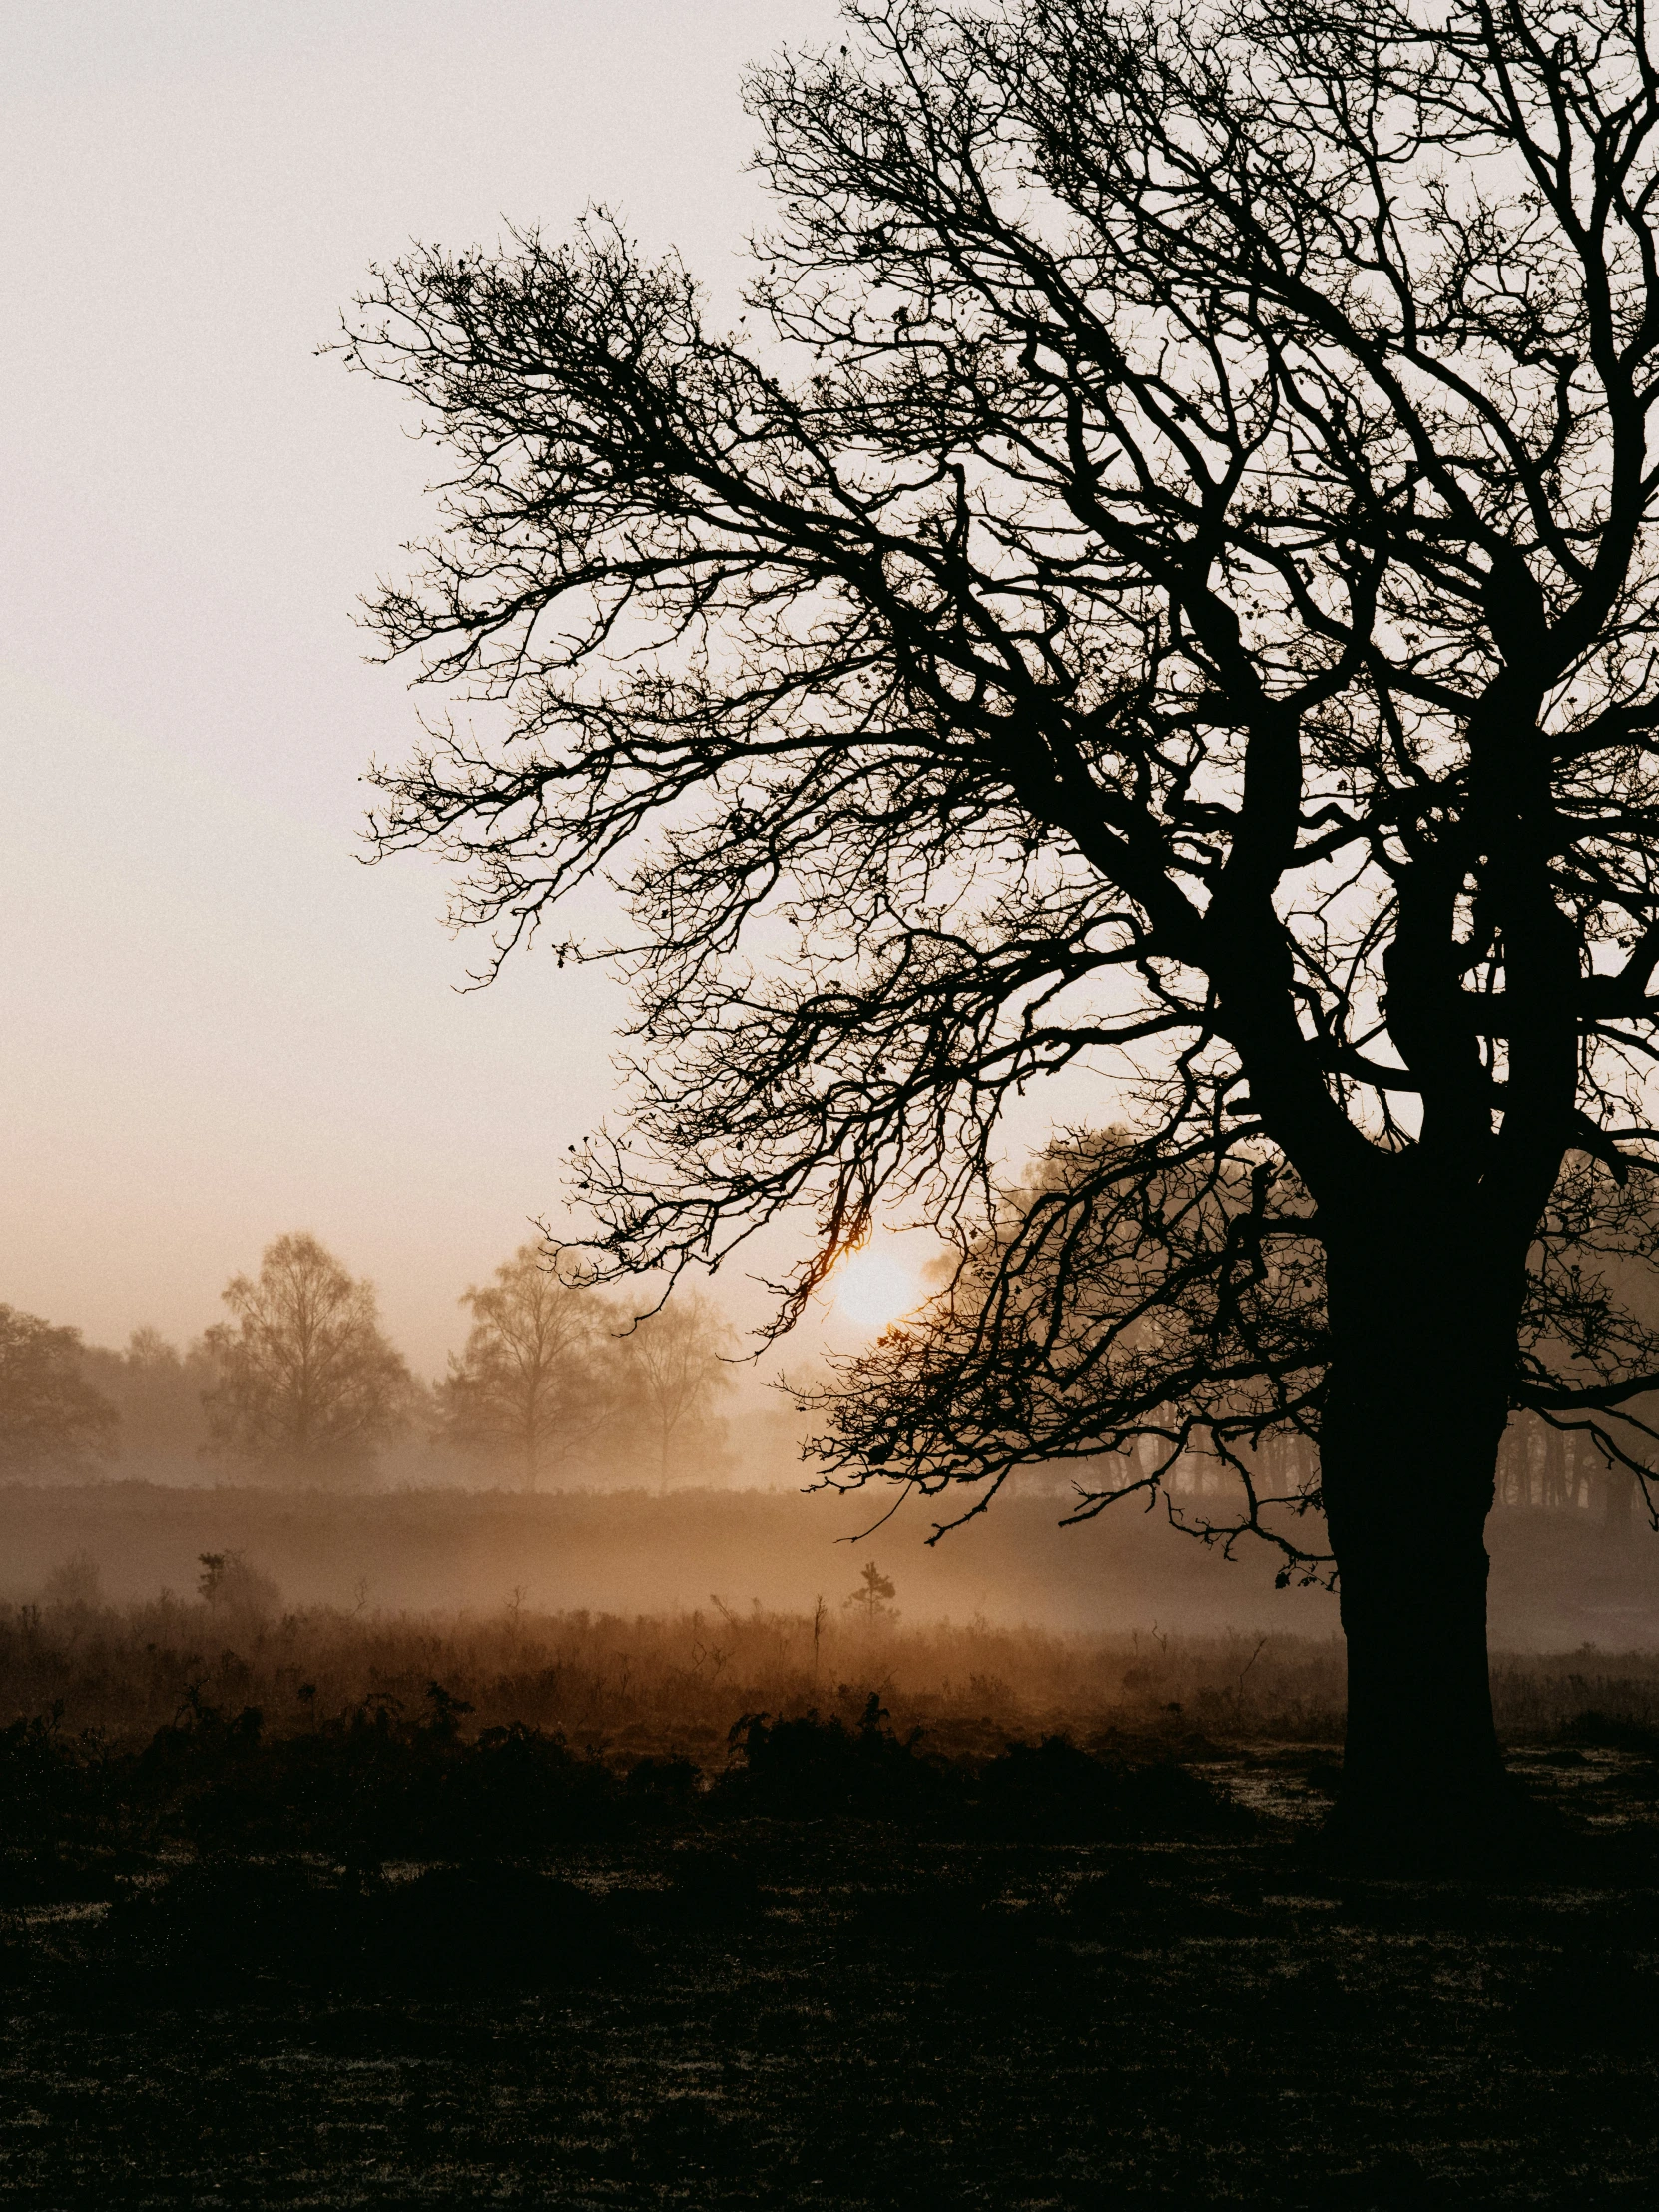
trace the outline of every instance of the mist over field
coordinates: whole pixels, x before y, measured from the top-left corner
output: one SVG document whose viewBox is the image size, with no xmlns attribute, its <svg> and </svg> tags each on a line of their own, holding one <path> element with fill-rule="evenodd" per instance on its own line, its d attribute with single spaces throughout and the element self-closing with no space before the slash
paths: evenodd
<svg viewBox="0 0 1659 2212">
<path fill-rule="evenodd" d="M 1129 1502 L 1080 1527 L 1061 1526 L 1069 1496 L 1059 1481 L 1032 1482 L 929 1547 L 938 1512 L 914 1498 L 871 1534 L 885 1501 L 801 1492 L 802 1475 L 780 1453 L 770 1485 L 578 1488 L 534 1497 L 495 1488 L 400 1487 L 345 1493 L 127 1481 L 0 1488 L 0 1523 L 7 1531 L 0 1597 L 14 1606 L 40 1602 L 55 1569 L 79 1559 L 95 1570 L 100 1598 L 123 1606 L 169 1593 L 192 1609 L 203 1554 L 237 1552 L 274 1580 L 278 1610 L 322 1606 L 362 1615 L 494 1613 L 510 1605 L 631 1617 L 712 1607 L 810 1614 L 819 1599 L 838 1614 L 871 1558 L 894 1584 L 896 1613 L 914 1625 L 981 1618 L 1000 1627 L 1123 1635 L 1145 1632 L 1336 1635 L 1337 1599 L 1323 1586 L 1276 1589 L 1274 1563 L 1262 1546 L 1242 1546 L 1232 1560 L 1171 1529 L 1161 1506 L 1149 1514 Z M 1642 1524 L 1610 1528 L 1587 1510 L 1512 1506 L 1492 1516 L 1491 1634 L 1499 1649 L 1539 1651 L 1659 1648 L 1659 1560 Z"/>
<path fill-rule="evenodd" d="M 872 1560 L 894 1589 L 887 1611 L 915 1626 L 976 1621 L 1045 1634 L 1338 1635 L 1332 1579 L 1315 1566 L 1290 1575 L 1262 1541 L 1200 1542 L 1187 1530 L 1218 1512 L 1236 1476 L 1203 1452 L 1184 1455 L 1162 1487 L 1073 1523 L 1083 1493 L 1155 1464 L 1150 1454 L 1022 1469 L 980 1514 L 972 1496 L 836 1492 L 803 1453 L 816 1410 L 762 1375 L 714 1300 L 689 1298 L 637 1323 L 629 1301 L 594 1290 L 553 1247 L 526 1246 L 466 1295 L 447 1374 L 422 1382 L 383 1331 L 376 1292 L 309 1236 L 293 1233 L 269 1245 L 259 1274 L 233 1277 L 222 1300 L 231 1317 L 180 1347 L 143 1328 L 120 1350 L 87 1345 L 76 1330 L 0 1307 L 1 1604 L 39 1604 L 66 1574 L 106 1604 L 191 1603 L 205 1558 L 229 1556 L 266 1579 L 270 1610 L 339 1609 L 355 1619 L 523 1609 L 629 1617 L 846 1612 Z M 1633 1480 L 1574 1437 L 1517 1414 L 1505 1439 L 1489 1532 L 1491 1634 L 1499 1649 L 1536 1652 L 1659 1646 L 1659 1557 Z M 851 1265 L 830 1319 L 866 1331 L 916 1296 L 924 1273 L 881 1251 Z M 792 1378 L 808 1391 L 834 1372 L 819 1363 Z M 1285 1471 L 1266 1453 L 1246 1456 L 1258 1479 Z"/>
</svg>

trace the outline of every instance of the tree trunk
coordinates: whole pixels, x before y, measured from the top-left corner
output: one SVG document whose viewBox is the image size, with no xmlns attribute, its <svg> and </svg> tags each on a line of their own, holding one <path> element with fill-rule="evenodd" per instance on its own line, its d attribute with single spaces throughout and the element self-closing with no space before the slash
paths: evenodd
<svg viewBox="0 0 1659 2212">
<path fill-rule="evenodd" d="M 1338 1266 L 1331 1269 L 1333 1349 L 1322 1429 L 1322 1480 L 1348 1650 L 1348 1723 L 1338 1828 L 1357 1844 L 1450 1852 L 1476 1848 L 1513 1823 L 1517 1809 L 1496 1742 L 1485 1641 L 1488 1561 L 1483 1539 L 1506 1417 L 1515 1329 L 1501 1298 L 1472 1292 L 1461 1269 L 1437 1272 L 1432 1247 L 1396 1248 L 1397 1269 L 1373 1254 L 1358 1285 Z"/>
<path fill-rule="evenodd" d="M 1479 1515 L 1453 1508 L 1434 1530 L 1349 1524 L 1334 1541 L 1341 1575 L 1341 1602 L 1348 1657 L 1348 1715 L 1341 1806 L 1342 1824 L 1358 1838 L 1376 1834 L 1454 1842 L 1504 1816 L 1508 1792 L 1493 1722 L 1487 1657 L 1487 1558 Z"/>
<path fill-rule="evenodd" d="M 1625 1467 L 1615 1464 L 1606 1468 L 1603 1478 L 1604 1507 L 1603 1512 L 1604 1527 L 1610 1540 L 1616 1543 L 1628 1542 L 1636 1530 L 1637 1478 Z"/>
<path fill-rule="evenodd" d="M 1547 1422 L 1540 1422 L 1539 1451 L 1541 1466 L 1542 1504 L 1553 1511 L 1562 1511 L 1573 1501 L 1566 1438 L 1563 1432 Z"/>
</svg>

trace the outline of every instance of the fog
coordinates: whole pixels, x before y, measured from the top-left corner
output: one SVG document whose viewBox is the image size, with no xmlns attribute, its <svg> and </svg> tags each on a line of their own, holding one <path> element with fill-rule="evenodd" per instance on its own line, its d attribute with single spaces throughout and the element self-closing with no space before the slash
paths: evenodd
<svg viewBox="0 0 1659 2212">
<path fill-rule="evenodd" d="M 357 842 L 365 763 L 405 752 L 415 726 L 401 673 L 367 665 L 352 611 L 401 542 L 427 523 L 426 467 L 385 396 L 315 355 L 370 265 L 416 238 L 495 239 L 505 218 L 561 232 L 590 200 L 611 204 L 653 253 L 678 244 L 722 310 L 735 300 L 743 238 L 761 213 L 739 83 L 744 62 L 831 27 L 830 0 L 498 4 L 484 18 L 427 0 L 227 9 L 198 0 L 12 7 L 0 27 L 5 179 L 15 208 L 3 250 L 15 313 L 6 328 L 0 569 L 11 615 L 0 672 L 0 745 L 7 787 L 0 1069 L 0 1303 L 84 1333 L 86 1380 L 120 1415 L 111 1457 L 11 1466 L 4 1590 L 23 1603 L 66 1558 L 85 1553 L 124 1602 L 192 1586 L 199 1552 L 235 1548 L 264 1563 L 293 1603 L 498 1606 L 519 1586 L 544 1605 L 811 1604 L 880 1557 L 912 1612 L 1028 1618 L 1054 1625 L 1335 1623 L 1328 1593 L 1272 1590 L 1272 1557 L 1207 1553 L 1129 1506 L 1067 1532 L 1063 1477 L 1032 1477 L 991 1515 L 929 1550 L 930 1509 L 915 1499 L 860 1552 L 845 1544 L 889 1499 L 802 1497 L 801 1420 L 772 1382 L 878 1328 L 910 1293 L 929 1253 L 895 1239 L 899 1282 L 823 1308 L 779 1358 L 726 1367 L 665 1457 L 607 1398 L 562 1448 L 531 1503 L 513 1466 L 443 1437 L 431 1397 L 468 1334 L 460 1303 L 544 1219 L 568 1231 L 559 1161 L 610 1104 L 621 991 L 607 975 L 529 959 L 486 992 L 464 991 L 471 954 L 438 925 L 446 886 L 423 862 L 365 871 Z M 203 1333 L 226 1319 L 221 1292 L 279 1232 L 305 1226 L 374 1292 L 414 1393 L 395 1432 L 325 1488 L 221 1449 L 203 1412 Z M 1644 1641 L 1656 1632 L 1648 1555 L 1587 1491 L 1570 1504 L 1512 1504 L 1493 1519 L 1495 1633 L 1514 1641 Z M 746 1328 L 764 1301 L 742 1284 L 722 1311 Z M 134 1368 L 132 1333 L 150 1329 L 153 1373 Z M 597 935 L 609 917 L 591 900 L 575 921 Z"/>
<path fill-rule="evenodd" d="M 614 204 L 653 253 L 676 241 L 728 304 L 758 202 L 738 81 L 745 62 L 833 19 L 828 0 L 505 0 L 482 16 L 431 0 L 298 0 L 284 7 L 92 3 L 10 6 L 0 21 L 0 163 L 13 220 L 0 247 L 14 312 L 0 341 L 5 500 L 0 564 L 8 617 L 0 670 L 0 749 L 8 800 L 0 899 L 0 1299 L 118 1346 L 145 1323 L 182 1344 L 216 1317 L 219 1286 L 281 1229 L 303 1223 L 380 1286 L 390 1330 L 420 1374 L 442 1371 L 459 1294 L 564 1201 L 556 1163 L 608 1105 L 620 994 L 604 976 L 532 961 L 489 993 L 461 994 L 471 956 L 439 926 L 446 885 L 422 864 L 364 870 L 357 846 L 368 759 L 401 755 L 416 729 L 402 673 L 366 666 L 357 599 L 423 526 L 426 465 L 392 402 L 316 354 L 372 263 L 417 237 L 494 240 L 505 217 L 562 231 L 591 199 Z"/>
<path fill-rule="evenodd" d="M 739 84 L 743 64 L 834 20 L 829 0 L 505 4 L 480 19 L 446 5 L 126 6 L 13 7 L 0 25 L 0 109 L 9 200 L 29 211 L 1 248 L 12 296 L 31 302 L 6 328 L 0 573 L 10 614 L 0 666 L 0 752 L 8 792 L 0 1007 L 9 1047 L 0 1062 L 0 1302 L 83 1331 L 108 1393 L 133 1332 L 152 1328 L 183 1357 L 223 1312 L 219 1293 L 283 1228 L 310 1227 L 377 1291 L 387 1332 L 424 1387 L 465 1340 L 459 1297 L 548 1217 L 563 1229 L 565 1147 L 606 1112 L 622 995 L 606 975 L 531 961 L 484 993 L 464 990 L 472 955 L 439 925 L 447 885 L 419 862 L 367 871 L 358 848 L 366 762 L 404 751 L 416 727 L 402 674 L 367 665 L 356 602 L 425 516 L 426 465 L 390 401 L 316 356 L 370 266 L 415 236 L 493 240 L 506 218 L 560 228 L 603 199 L 655 253 L 676 243 L 730 308 L 744 236 L 761 212 Z M 733 1371 L 715 1420 L 683 1443 L 677 1480 L 793 1481 L 794 1429 L 770 1388 L 777 1363 Z M 127 1415 L 113 1476 L 200 1486 L 235 1472 L 207 1459 L 194 1373 L 168 1417 Z M 433 1447 L 418 1420 L 379 1456 L 376 1481 L 487 1483 L 490 1471 Z M 572 1479 L 627 1480 L 617 1451 L 585 1452 Z M 740 1284 L 732 1307 L 747 1324 L 761 1306 Z"/>
<path fill-rule="evenodd" d="M 943 1621 L 1114 1635 L 1335 1634 L 1337 1602 L 1322 1586 L 1277 1591 L 1267 1547 L 1248 1545 L 1231 1561 L 1128 1504 L 1078 1528 L 1060 1526 L 1067 1505 L 1056 1484 L 1033 1482 L 930 1548 L 937 1509 L 913 1498 L 872 1534 L 891 1499 L 803 1493 L 781 1458 L 777 1487 L 584 1489 L 533 1498 L 499 1490 L 418 1489 L 331 1494 L 243 1487 L 173 1488 L 128 1482 L 0 1488 L 6 1536 L 0 1600 L 40 1602 L 55 1571 L 78 1559 L 95 1570 L 100 1598 L 126 1605 L 168 1593 L 194 1610 L 203 1554 L 236 1553 L 275 1583 L 276 1609 L 324 1605 L 370 1622 L 408 1613 L 502 1618 L 513 1609 L 623 1615 L 774 1612 L 809 1618 L 818 1603 L 842 1620 L 869 1559 L 893 1585 L 895 1617 L 918 1627 Z M 1659 1649 L 1659 1549 L 1639 1531 L 1611 1532 L 1590 1515 L 1511 1507 L 1493 1514 L 1491 1618 L 1494 1647 L 1520 1651 Z"/>
<path fill-rule="evenodd" d="M 427 524 L 426 465 L 387 398 L 316 355 L 370 265 L 416 238 L 495 239 L 505 218 L 563 229 L 590 200 L 612 205 L 653 253 L 677 244 L 723 310 L 735 302 L 743 241 L 761 213 L 739 83 L 745 63 L 832 25 L 830 0 L 501 4 L 480 19 L 445 5 L 358 0 L 228 11 L 205 0 L 132 8 L 12 7 L 0 27 L 5 182 L 19 221 L 0 248 L 17 313 L 4 334 L 6 505 L 0 520 L 0 574 L 10 614 L 0 669 L 0 751 L 7 785 L 0 1067 L 0 1303 L 84 1334 L 87 1381 L 120 1414 L 113 1458 L 10 1465 L 10 1476 L 54 1494 L 13 1514 L 4 1575 L 20 1599 L 62 1554 L 90 1545 L 125 1596 L 190 1580 L 196 1550 L 231 1541 L 204 1497 L 264 1486 L 266 1475 L 215 1450 L 202 1411 L 202 1333 L 226 1318 L 220 1293 L 280 1232 L 304 1226 L 375 1290 L 386 1335 L 426 1393 L 467 1336 L 460 1300 L 545 1218 L 567 1230 L 560 1161 L 609 1106 L 621 991 L 607 975 L 530 960 L 483 993 L 463 990 L 472 954 L 439 926 L 447 885 L 421 862 L 365 870 L 357 843 L 367 760 L 404 752 L 416 727 L 401 673 L 368 665 L 354 610 L 399 543 Z M 703 1414 L 675 1438 L 671 1484 L 799 1492 L 801 1422 L 772 1385 L 885 1321 L 866 1303 L 825 1304 L 780 1357 L 728 1368 Z M 342 1583 L 322 1520 L 309 1544 L 286 1540 L 276 1568 L 295 1594 L 344 1597 L 366 1572 L 386 1603 L 494 1602 L 520 1575 L 505 1560 L 436 1579 L 356 1553 Z M 433 1440 L 425 1397 L 349 1482 L 385 1490 L 518 1486 L 515 1472 Z M 564 1489 L 662 1488 L 660 1459 L 622 1424 L 595 1423 L 561 1458 Z M 950 1605 L 990 1602 L 994 1575 L 943 1569 L 913 1515 L 897 1536 Z M 801 1500 L 775 1596 L 817 1587 L 821 1500 Z M 639 1603 L 696 1595 L 711 1567 L 669 1571 L 635 1548 Z M 593 1562 L 593 1602 L 623 1602 L 624 1548 Z M 749 1327 L 765 1303 L 738 1273 L 724 1310 Z M 163 1365 L 135 1372 L 130 1340 L 145 1330 Z M 928 1251 L 890 1239 L 912 1277 Z M 766 1543 L 740 1579 L 763 1584 Z M 565 1568 L 557 1594 L 586 1602 Z"/>
<path fill-rule="evenodd" d="M 1280 1576 L 1281 1555 L 1266 1543 L 1204 1544 L 1170 1523 L 1230 1520 L 1232 1476 L 1197 1455 L 1178 1465 L 1160 1502 L 1131 1497 L 1074 1526 L 1080 1487 L 1123 1480 L 1125 1464 L 1025 1469 L 977 1516 L 971 1493 L 932 1500 L 882 1484 L 845 1494 L 822 1484 L 802 1451 L 816 1416 L 783 1387 L 766 1386 L 721 1308 L 692 1294 L 638 1323 L 633 1299 L 561 1277 L 546 1249 L 524 1246 L 459 1306 L 445 1373 L 419 1376 L 383 1331 L 377 1295 L 313 1238 L 289 1234 L 226 1287 L 226 1321 L 177 1345 L 148 1327 L 118 1350 L 0 1306 L 8 1413 L 0 1438 L 5 1535 L 0 1602 L 28 1606 L 80 1589 L 114 1605 L 191 1601 L 207 1558 L 230 1558 L 268 1592 L 268 1611 L 329 1607 L 355 1619 L 541 1613 L 822 1617 L 849 1609 L 871 1564 L 891 1587 L 895 1618 L 1113 1636 L 1335 1635 L 1337 1602 L 1317 1569 Z M 1630 1482 L 1581 1441 L 1517 1415 L 1504 1445 L 1490 1530 L 1492 1639 L 1512 1651 L 1659 1649 L 1659 1557 Z M 296 1268 L 313 1298 L 332 1297 L 334 1322 L 309 1339 L 313 1369 L 329 1372 L 356 1424 L 330 1428 L 326 1382 L 309 1384 L 310 1432 L 291 1429 L 287 1382 L 272 1384 L 256 1360 L 295 1327 L 281 1297 Z M 927 1274 L 897 1241 L 831 1279 L 819 1336 L 854 1340 L 913 1297 Z M 527 1397 L 520 1370 L 492 1364 L 532 1309 L 547 1356 Z M 30 1432 L 17 1415 L 27 1385 L 57 1412 Z M 829 1372 L 795 1363 L 798 1383 Z"/>
</svg>

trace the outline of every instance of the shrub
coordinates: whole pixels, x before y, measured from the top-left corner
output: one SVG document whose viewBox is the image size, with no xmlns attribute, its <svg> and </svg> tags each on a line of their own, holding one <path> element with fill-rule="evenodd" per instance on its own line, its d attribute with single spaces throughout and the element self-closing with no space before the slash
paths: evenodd
<svg viewBox="0 0 1659 2212">
<path fill-rule="evenodd" d="M 200 1554 L 199 1594 L 211 1610 L 224 1614 L 239 1614 L 257 1619 L 270 1618 L 280 1606 L 280 1591 L 273 1578 L 246 1559 L 240 1551 Z"/>
<path fill-rule="evenodd" d="M 877 1693 L 869 1693 L 857 1727 L 849 1729 L 839 1717 L 822 1718 L 815 1708 L 795 1719 L 775 1719 L 765 1713 L 742 1715 L 731 1731 L 729 1740 L 734 1763 L 720 1785 L 721 1802 L 730 1808 L 784 1818 L 818 1818 L 853 1814 L 880 1817 L 921 1811 L 939 1803 L 942 1793 L 940 1772 L 916 1754 L 917 1730 L 901 1741 L 892 1732 Z"/>
<path fill-rule="evenodd" d="M 102 1582 L 99 1566 L 83 1548 L 48 1572 L 42 1593 L 43 1603 L 48 1607 L 71 1610 L 94 1610 L 103 1603 Z"/>
</svg>

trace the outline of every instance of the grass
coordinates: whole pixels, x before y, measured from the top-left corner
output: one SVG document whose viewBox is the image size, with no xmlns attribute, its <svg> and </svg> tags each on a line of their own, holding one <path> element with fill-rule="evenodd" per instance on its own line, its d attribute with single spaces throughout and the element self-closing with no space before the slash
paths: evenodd
<svg viewBox="0 0 1659 2212">
<path fill-rule="evenodd" d="M 639 1615 L 502 1608 L 491 1614 L 392 1614 L 318 1607 L 292 1612 L 238 1600 L 234 1578 L 229 1602 L 168 1598 L 117 1608 L 78 1601 L 0 1606 L 0 1724 L 50 1714 L 65 1734 L 95 1732 L 114 1749 L 132 1745 L 206 1707 L 228 1712 L 257 1708 L 266 1740 L 315 1732 L 369 1710 L 409 1720 L 428 1710 L 435 1684 L 468 1734 L 524 1724 L 620 1762 L 653 1755 L 718 1768 L 733 1724 L 748 1713 L 853 1712 L 875 1691 L 900 1732 L 921 1728 L 940 1751 L 986 1752 L 1017 1735 L 1129 1733 L 1179 1744 L 1201 1734 L 1243 1741 L 1333 1743 L 1341 1736 L 1345 1665 L 1339 1641 L 1291 1636 L 1063 1633 L 974 1622 L 922 1624 L 732 1607 Z M 1588 1647 L 1557 1655 L 1496 1654 L 1492 1684 L 1500 1729 L 1515 1744 L 1558 1741 L 1596 1725 L 1639 1735 L 1659 1718 L 1659 1652 L 1602 1652 Z"/>
<path fill-rule="evenodd" d="M 485 1618 L 268 1609 L 256 1576 L 219 1574 L 213 1598 L 109 1608 L 80 1597 L 0 1611 L 0 2198 L 10 2206 L 447 2205 L 889 2207 L 1342 2206 L 1647 2204 L 1659 2171 L 1659 1741 L 1653 1727 L 1659 1660 L 1640 1654 L 1501 1659 L 1494 1678 L 1523 1787 L 1557 1811 L 1552 1863 L 1438 1880 L 1379 1880 L 1332 1863 L 1319 1836 L 1341 1711 L 1341 1651 L 1319 1639 L 1086 1635 L 819 1618 L 755 1608 L 624 1617 L 511 1607 Z"/>
</svg>

